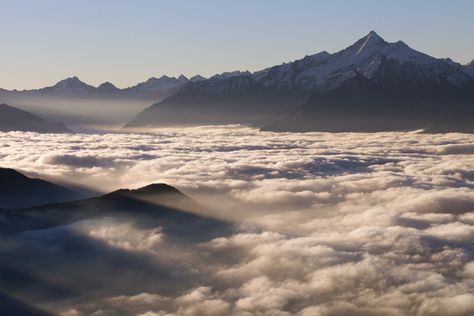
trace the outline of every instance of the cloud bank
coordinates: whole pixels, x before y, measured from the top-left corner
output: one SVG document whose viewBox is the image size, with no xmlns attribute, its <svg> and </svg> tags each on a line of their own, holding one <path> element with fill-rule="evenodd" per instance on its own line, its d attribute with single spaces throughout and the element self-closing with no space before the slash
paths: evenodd
<svg viewBox="0 0 474 316">
<path fill-rule="evenodd" d="M 2 167 L 12 167 L 34 175 L 45 175 L 49 178 L 105 192 L 124 187 L 138 187 L 154 182 L 164 182 L 175 186 L 209 207 L 208 215 L 234 222 L 238 232 L 203 242 L 184 244 L 167 236 L 160 227 L 146 229 L 115 219 L 80 222 L 46 231 L 38 231 L 23 237 L 25 242 L 46 245 L 64 242 L 64 232 L 77 235 L 100 247 L 106 258 L 131 257 L 142 265 L 117 267 L 110 271 L 103 267 L 91 268 L 90 275 L 101 274 L 102 283 L 88 296 L 74 294 L 52 303 L 46 299 L 37 299 L 38 304 L 63 315 L 404 315 L 470 315 L 474 313 L 474 270 L 473 251 L 474 229 L 474 137 L 463 134 L 430 135 L 411 133 L 339 133 L 274 134 L 237 126 L 169 130 L 146 134 L 64 135 L 44 135 L 32 133 L 3 133 L 0 138 L 0 156 Z M 116 271 L 124 271 L 125 284 L 116 280 Z M 79 267 L 62 264 L 61 269 L 73 271 Z M 81 280 L 72 278 L 63 282 L 78 284 Z"/>
</svg>

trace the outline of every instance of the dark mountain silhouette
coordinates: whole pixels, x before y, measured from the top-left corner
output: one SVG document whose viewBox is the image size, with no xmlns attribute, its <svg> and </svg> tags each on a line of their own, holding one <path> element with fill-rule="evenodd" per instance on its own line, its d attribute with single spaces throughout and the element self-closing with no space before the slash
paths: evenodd
<svg viewBox="0 0 474 316">
<path fill-rule="evenodd" d="M 6 209 L 19 208 L 23 208 L 57 202 L 62 202 L 69 201 L 81 198 L 80 195 L 66 188 L 40 179 L 35 179 L 29 178 L 22 174 L 12 169 L 0 168 L 0 208 Z"/>
<path fill-rule="evenodd" d="M 294 61 L 252 73 L 242 72 L 226 73 L 201 81 L 197 84 L 189 83 L 172 95 L 148 108 L 128 123 L 125 127 L 157 127 L 169 125 L 191 125 L 233 123 L 252 124 L 276 131 L 372 131 L 422 129 L 449 114 L 464 113 L 474 107 L 474 81 L 469 74 L 469 65 L 463 66 L 449 59 L 438 59 L 417 51 L 402 42 L 389 43 L 372 31 L 349 47 L 333 54 L 322 52 Z"/>
<path fill-rule="evenodd" d="M 52 124 L 33 114 L 4 104 L 0 104 L 0 131 L 4 132 L 17 131 L 29 131 L 43 133 L 73 133 L 62 124 L 63 123 Z"/>
<path fill-rule="evenodd" d="M 52 86 L 38 89 L 18 91 L 19 90 L 10 90 L 0 89 L 0 97 L 4 96 L 9 100 L 16 100 L 15 98 L 29 97 L 40 98 L 78 99 L 139 99 L 149 100 L 155 102 L 172 94 L 189 82 L 197 82 L 206 79 L 198 74 L 190 79 L 182 75 L 178 77 L 161 76 L 160 78 L 152 77 L 145 81 L 123 89 L 118 88 L 110 82 L 106 82 L 96 87 L 88 84 L 82 81 L 76 76 L 70 77 L 62 80 Z"/>
<path fill-rule="evenodd" d="M 38 90 L 39 93 L 44 94 L 48 94 L 52 95 L 56 94 L 61 95 L 73 95 L 89 93 L 94 91 L 95 89 L 94 87 L 83 82 L 76 76 L 74 76 L 60 81 L 53 86 L 44 88 Z"/>
<path fill-rule="evenodd" d="M 18 210 L 0 210 L 0 238 L 10 247 L 0 247 L 0 289 L 6 289 L 38 305 L 53 301 L 58 302 L 85 296 L 93 292 L 109 296 L 138 291 L 158 291 L 165 294 L 181 292 L 197 279 L 191 279 L 189 267 L 193 264 L 192 257 L 206 255 L 198 245 L 202 242 L 232 233 L 236 231 L 232 224 L 204 216 L 203 207 L 173 187 L 163 184 L 153 184 L 136 190 L 120 190 L 95 198 L 63 203 L 58 203 Z M 126 236 L 126 240 L 115 244 L 114 239 L 120 237 L 121 233 Z M 142 244 L 144 249 L 134 249 Z"/>
<path fill-rule="evenodd" d="M 136 190 L 121 189 L 99 197 L 62 203 L 56 203 L 24 209 L 3 211 L 6 222 L 0 222 L 0 230 L 7 234 L 30 230 L 45 229 L 85 219 L 111 217 L 128 218 L 139 226 L 146 227 L 152 227 L 161 226 L 165 228 L 167 235 L 180 239 L 189 238 L 196 240 L 216 235 L 230 230 L 232 225 L 200 215 L 205 211 L 203 207 L 173 187 L 165 184 L 153 184 Z"/>
<path fill-rule="evenodd" d="M 474 79 L 474 60 L 469 63 L 463 66 L 463 70 L 466 74 L 470 75 L 470 77 Z"/>
<path fill-rule="evenodd" d="M 298 94 L 288 91 L 277 92 L 263 85 L 247 74 L 223 78 L 217 77 L 206 80 L 189 83 L 169 98 L 146 109 L 125 126 L 130 127 L 185 125 L 223 124 L 232 123 L 250 123 L 271 118 L 280 113 L 285 113 L 293 108 L 298 102 L 302 102 L 302 98 Z"/>
<path fill-rule="evenodd" d="M 100 95 L 119 95 L 121 91 L 121 90 L 111 83 L 109 82 L 105 82 L 98 86 L 95 92 Z"/>
<path fill-rule="evenodd" d="M 52 316 L 52 314 L 49 314 L 18 300 L 14 298 L 9 295 L 0 292 L 0 310 L 2 315 L 11 316 Z"/>
<path fill-rule="evenodd" d="M 425 130 L 426 133 L 447 133 L 451 132 L 464 133 L 474 133 L 474 111 L 466 111 L 465 113 L 449 114 L 444 115 L 443 117 L 435 121 L 428 126 Z"/>
<path fill-rule="evenodd" d="M 435 76 L 431 81 L 429 77 L 420 82 L 410 76 L 410 72 L 418 67 L 411 65 L 392 65 L 397 62 L 389 61 L 375 76 L 384 76 L 384 80 L 377 81 L 373 79 L 369 79 L 358 73 L 354 77 L 347 80 L 338 87 L 324 94 L 313 94 L 308 101 L 290 116 L 280 120 L 276 120 L 271 124 L 262 128 L 263 130 L 282 131 L 292 131 L 365 132 L 426 129 L 443 131 L 474 132 L 473 118 L 474 96 L 470 88 L 455 86 L 446 81 L 437 81 Z"/>
</svg>

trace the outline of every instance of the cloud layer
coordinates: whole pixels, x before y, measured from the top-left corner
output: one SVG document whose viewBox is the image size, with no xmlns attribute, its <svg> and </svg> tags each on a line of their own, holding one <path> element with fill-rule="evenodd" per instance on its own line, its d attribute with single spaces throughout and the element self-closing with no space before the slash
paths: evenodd
<svg viewBox="0 0 474 316">
<path fill-rule="evenodd" d="M 0 135 L 0 156 L 2 167 L 13 167 L 34 175 L 43 175 L 61 182 L 84 186 L 105 192 L 124 187 L 138 187 L 154 182 L 164 182 L 175 186 L 209 207 L 208 214 L 233 222 L 238 228 L 237 233 L 198 243 L 183 245 L 167 236 L 160 227 L 143 229 L 114 219 L 81 222 L 59 228 L 115 250 L 126 253 L 173 276 L 183 274 L 188 282 L 170 277 L 165 280 L 157 273 L 140 276 L 124 291 L 124 286 L 111 281 L 107 291 L 99 291 L 83 300 L 79 297 L 55 304 L 40 303 L 65 315 L 306 315 L 471 315 L 474 311 L 474 272 L 473 263 L 474 217 L 474 137 L 463 134 L 430 135 L 411 133 L 380 133 L 374 134 L 340 133 L 274 134 L 236 126 L 223 127 L 178 129 L 145 134 L 65 135 L 45 135 L 30 133 L 5 133 Z M 104 278 L 114 277 L 101 269 Z"/>
</svg>

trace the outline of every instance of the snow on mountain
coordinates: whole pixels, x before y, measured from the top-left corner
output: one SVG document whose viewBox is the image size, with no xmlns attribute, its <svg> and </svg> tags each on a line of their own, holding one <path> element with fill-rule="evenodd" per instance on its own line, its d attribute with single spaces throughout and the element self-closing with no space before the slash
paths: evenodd
<svg viewBox="0 0 474 316">
<path fill-rule="evenodd" d="M 96 88 L 83 82 L 76 76 L 67 78 L 58 82 L 54 86 L 45 88 L 40 90 L 47 92 L 53 92 L 57 93 L 66 94 L 85 93 L 93 91 Z"/>
<path fill-rule="evenodd" d="M 387 42 L 373 31 L 349 47 L 333 54 L 325 52 L 318 53 L 293 62 L 265 69 L 254 74 L 257 81 L 268 87 L 279 89 L 291 89 L 323 93 L 336 87 L 346 80 L 353 77 L 357 73 L 361 73 L 370 80 L 379 69 L 382 63 L 387 60 L 394 60 L 401 64 L 409 63 L 426 68 L 434 73 L 445 76 L 450 82 L 459 85 L 471 80 L 468 77 L 449 63 L 414 50 L 401 41 L 394 43 Z"/>
<path fill-rule="evenodd" d="M 245 94 L 250 92 L 254 93 L 265 88 L 259 83 L 254 80 L 250 72 L 236 72 L 231 75 L 223 75 L 214 76 L 207 80 L 203 80 L 191 83 L 182 89 L 178 92 L 182 94 L 201 96 L 204 95 L 226 95 Z"/>
<path fill-rule="evenodd" d="M 474 60 L 469 63 L 463 66 L 463 71 L 467 74 L 472 78 L 474 79 Z"/>
<path fill-rule="evenodd" d="M 140 83 L 135 86 L 131 87 L 125 90 L 129 90 L 145 92 L 158 92 L 166 90 L 176 89 L 187 83 L 189 81 L 188 78 L 182 75 L 177 78 L 164 75 L 159 78 L 153 77 L 144 82 Z"/>
<path fill-rule="evenodd" d="M 226 72 L 212 76 L 210 79 L 226 79 L 239 76 L 251 76 L 252 74 L 251 72 L 247 71 L 235 71 L 231 72 Z"/>
<path fill-rule="evenodd" d="M 126 98 L 143 98 L 156 101 L 170 95 L 186 84 L 191 81 L 185 76 L 181 75 L 178 77 L 161 76 L 160 78 L 152 77 L 146 81 L 131 87 L 123 89 L 118 88 L 110 82 L 105 82 L 96 87 L 83 82 L 76 76 L 70 77 L 62 80 L 52 86 L 39 89 L 18 91 L 16 90 L 9 91 L 0 88 L 0 94 L 6 96 L 14 97 L 22 95 L 36 96 L 81 98 L 86 97 L 115 98 L 119 97 Z M 205 80 L 205 78 L 200 76 L 196 76 L 192 78 L 194 82 Z"/>
</svg>

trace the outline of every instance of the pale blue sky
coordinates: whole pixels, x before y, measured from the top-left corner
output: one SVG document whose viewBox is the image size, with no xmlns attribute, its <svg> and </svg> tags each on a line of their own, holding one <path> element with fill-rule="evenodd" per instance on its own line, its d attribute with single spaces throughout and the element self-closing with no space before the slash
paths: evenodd
<svg viewBox="0 0 474 316">
<path fill-rule="evenodd" d="M 63 78 L 74 75 L 89 83 L 96 85 L 108 80 L 120 87 L 131 86 L 152 76 L 184 74 L 190 76 L 198 73 L 207 76 L 224 71 L 239 70 L 256 70 L 325 50 L 332 52 L 342 49 L 373 30 L 389 41 L 403 40 L 412 47 L 437 57 L 450 57 L 464 64 L 474 59 L 474 1 L 467 0 L 285 0 L 81 0 L 0 0 L 1 51 L 0 56 L 0 88 L 35 88 L 50 85 Z"/>
</svg>

